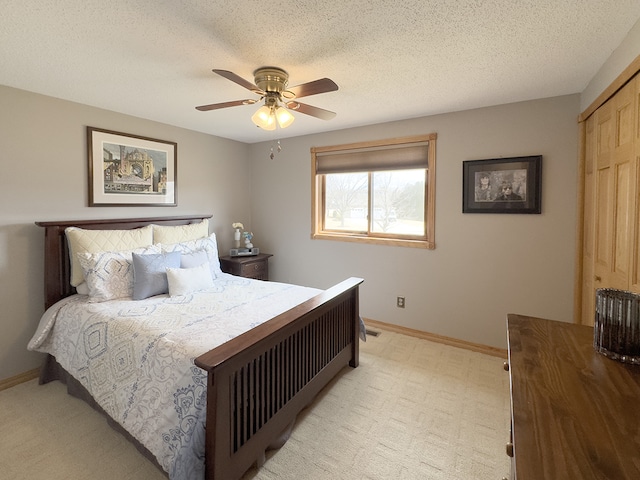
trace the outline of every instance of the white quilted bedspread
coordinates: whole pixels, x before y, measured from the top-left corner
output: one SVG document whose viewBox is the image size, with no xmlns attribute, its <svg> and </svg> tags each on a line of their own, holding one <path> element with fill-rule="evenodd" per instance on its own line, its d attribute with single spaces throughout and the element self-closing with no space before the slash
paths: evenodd
<svg viewBox="0 0 640 480">
<path fill-rule="evenodd" d="M 193 364 L 196 357 L 321 292 L 315 289 L 273 282 L 256 281 L 224 274 L 215 280 L 215 288 L 181 297 L 158 296 L 139 301 L 117 300 L 100 303 L 88 303 L 85 296 L 75 295 L 59 302 L 46 311 L 28 349 L 52 354 L 65 369 L 83 384 L 106 412 L 123 426 L 155 455 L 172 480 L 191 480 L 204 478 L 204 423 L 206 412 L 206 373 Z"/>
</svg>

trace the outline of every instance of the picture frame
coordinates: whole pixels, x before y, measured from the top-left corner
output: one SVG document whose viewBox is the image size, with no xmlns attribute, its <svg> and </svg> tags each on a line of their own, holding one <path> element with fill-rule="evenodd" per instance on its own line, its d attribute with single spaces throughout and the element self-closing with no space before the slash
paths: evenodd
<svg viewBox="0 0 640 480">
<path fill-rule="evenodd" d="M 177 143 L 163 140 L 92 127 L 87 127 L 89 206 L 177 206 Z"/>
<path fill-rule="evenodd" d="M 463 213 L 500 213 L 523 214 L 541 214 L 541 193 L 542 155 L 463 161 Z"/>
</svg>

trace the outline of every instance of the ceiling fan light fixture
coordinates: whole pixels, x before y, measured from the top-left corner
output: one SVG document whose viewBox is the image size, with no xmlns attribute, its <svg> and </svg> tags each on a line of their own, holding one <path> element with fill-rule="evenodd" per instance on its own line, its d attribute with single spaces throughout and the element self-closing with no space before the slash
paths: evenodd
<svg viewBox="0 0 640 480">
<path fill-rule="evenodd" d="M 275 110 L 275 114 L 278 124 L 282 128 L 286 128 L 294 122 L 295 118 L 287 109 L 279 106 Z"/>
<path fill-rule="evenodd" d="M 251 118 L 254 124 L 261 128 L 265 130 L 274 130 L 276 127 L 276 118 L 272 111 L 272 109 L 266 105 L 264 105 L 258 109 Z"/>
<path fill-rule="evenodd" d="M 264 106 L 260 107 L 251 117 L 254 124 L 265 130 L 274 130 L 279 127 L 286 128 L 294 122 L 295 118 L 292 112 L 297 112 L 324 120 L 329 120 L 335 117 L 336 113 L 303 103 L 299 103 L 296 99 L 300 98 L 338 90 L 338 86 L 328 78 L 322 78 L 314 81 L 303 83 L 287 89 L 289 76 L 287 72 L 279 67 L 265 66 L 254 71 L 254 84 L 230 71 L 217 69 L 213 69 L 213 72 L 260 96 L 259 100 L 253 99 L 237 100 L 198 106 L 194 107 L 200 111 L 208 111 L 243 105 L 253 105 L 264 100 Z"/>
</svg>

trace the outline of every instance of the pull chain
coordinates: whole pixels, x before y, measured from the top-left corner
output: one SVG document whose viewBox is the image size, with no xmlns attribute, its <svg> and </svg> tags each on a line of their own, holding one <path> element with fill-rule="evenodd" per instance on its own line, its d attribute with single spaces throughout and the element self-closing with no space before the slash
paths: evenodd
<svg viewBox="0 0 640 480">
<path fill-rule="evenodd" d="M 269 157 L 272 161 L 275 158 L 274 147 L 272 143 L 270 150 L 270 154 Z M 281 140 L 277 140 L 276 146 L 277 153 L 279 153 L 282 151 L 282 147 L 280 141 Z"/>
</svg>

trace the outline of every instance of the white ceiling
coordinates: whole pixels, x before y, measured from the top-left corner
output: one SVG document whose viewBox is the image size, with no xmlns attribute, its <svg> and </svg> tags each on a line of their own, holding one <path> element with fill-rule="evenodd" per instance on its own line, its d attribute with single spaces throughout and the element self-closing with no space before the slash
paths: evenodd
<svg viewBox="0 0 640 480">
<path fill-rule="evenodd" d="M 0 0 L 0 84 L 249 143 L 376 123 L 527 100 L 581 92 L 640 17 L 640 0 L 267 0 Z M 282 67 L 290 73 L 290 87 L 328 76 L 340 86 L 338 91 L 303 98 L 302 102 L 336 112 L 334 120 L 326 121 L 299 114 L 291 127 L 274 133 L 259 130 L 249 119 L 257 107 L 248 105 L 207 112 L 194 110 L 197 105 L 258 97 L 231 81 L 212 73 L 213 68 L 229 70 L 252 82 L 254 69 L 267 65 Z M 117 130 L 117 124 L 102 127 Z"/>
</svg>

